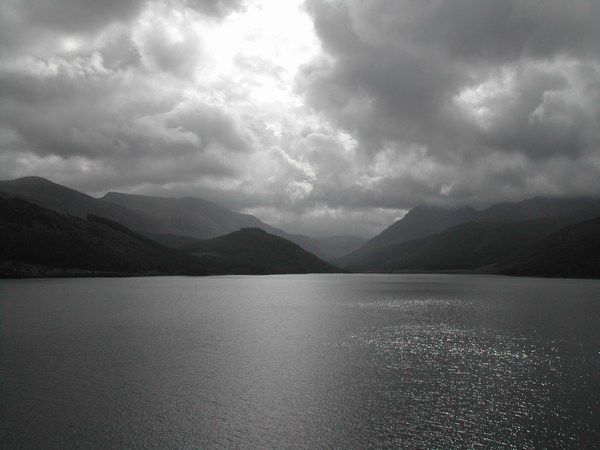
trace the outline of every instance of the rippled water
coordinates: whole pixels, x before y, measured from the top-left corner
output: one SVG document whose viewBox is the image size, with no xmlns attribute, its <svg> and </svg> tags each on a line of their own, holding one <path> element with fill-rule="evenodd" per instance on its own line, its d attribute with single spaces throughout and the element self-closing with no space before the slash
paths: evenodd
<svg viewBox="0 0 600 450">
<path fill-rule="evenodd" d="M 2 447 L 95 447 L 182 448 L 197 447 L 311 447 L 496 448 L 597 448 L 600 444 L 600 280 L 553 280 L 461 275 L 300 275 L 255 277 L 87 279 L 0 281 L 0 401 L 1 405 L 0 436 Z"/>
</svg>

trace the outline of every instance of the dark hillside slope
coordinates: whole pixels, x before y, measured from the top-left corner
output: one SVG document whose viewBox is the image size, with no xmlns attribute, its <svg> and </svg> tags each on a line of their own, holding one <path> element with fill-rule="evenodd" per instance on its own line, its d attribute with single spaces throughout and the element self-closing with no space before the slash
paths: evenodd
<svg viewBox="0 0 600 450">
<path fill-rule="evenodd" d="M 474 209 L 468 206 L 457 208 L 446 208 L 424 205 L 420 205 L 412 209 L 401 219 L 367 242 L 361 249 L 379 247 L 413 240 L 432 235 L 450 227 L 473 220 L 477 216 L 478 212 Z"/>
<path fill-rule="evenodd" d="M 296 244 L 280 237 L 272 235 L 261 229 L 253 228 L 246 228 L 229 234 L 200 242 L 185 249 L 192 254 L 206 256 L 216 256 L 239 262 L 240 266 L 240 273 L 255 273 L 259 274 L 276 273 L 333 273 L 340 270 L 303 249 Z M 246 270 L 244 266 L 252 267 L 250 271 Z"/>
<path fill-rule="evenodd" d="M 507 222 L 517 222 L 548 217 L 564 217 L 568 216 L 580 218 L 579 220 L 584 220 L 593 218 L 600 215 L 600 199 L 592 198 L 559 198 L 536 197 L 513 203 L 500 203 L 489 207 L 479 212 L 477 216 L 477 220 L 484 221 Z"/>
<path fill-rule="evenodd" d="M 198 239 L 205 239 L 223 235 L 247 227 L 256 227 L 296 243 L 306 250 L 328 260 L 333 259 L 356 249 L 362 242 L 356 243 L 356 239 L 336 238 L 315 239 L 308 236 L 288 233 L 263 222 L 255 216 L 235 212 L 209 201 L 195 197 L 173 198 L 138 195 L 109 192 L 102 198 L 96 198 L 39 177 L 25 177 L 19 179 L 0 181 L 0 193 L 26 200 L 32 203 L 54 211 L 86 219 L 88 214 L 104 217 L 125 225 L 137 232 L 174 248 L 179 248 Z"/>
<path fill-rule="evenodd" d="M 358 254 L 351 254 L 335 262 L 340 266 L 355 271 L 383 271 L 404 270 L 409 271 L 428 270 L 473 270 L 481 267 L 510 259 L 525 247 L 568 224 L 570 218 L 556 218 L 552 219 L 539 219 L 515 223 L 470 222 L 453 227 L 431 236 L 417 240 L 371 249 L 364 249 Z"/>
<path fill-rule="evenodd" d="M 600 199 L 588 198 L 555 198 L 535 197 L 515 203 L 499 203 L 481 211 L 468 207 L 449 209 L 431 206 L 418 206 L 412 209 L 406 216 L 389 227 L 358 250 L 336 261 L 340 264 L 345 265 L 351 260 L 353 264 L 368 267 L 368 261 L 374 261 L 377 248 L 390 247 L 388 250 L 381 252 L 391 255 L 394 245 L 434 235 L 455 226 L 472 222 L 506 224 L 519 222 L 524 223 L 531 220 L 569 218 L 568 222 L 563 222 L 563 226 L 595 217 L 600 215 Z M 398 258 L 404 254 L 399 253 Z"/>
<path fill-rule="evenodd" d="M 12 197 L 20 198 L 44 208 L 84 219 L 90 214 L 107 218 L 122 224 L 137 231 L 144 230 L 152 230 L 156 228 L 151 221 L 117 204 L 108 203 L 75 190 L 39 177 L 25 177 L 12 180 L 0 181 L 0 192 Z"/>
<path fill-rule="evenodd" d="M 553 233 L 524 250 L 510 262 L 499 265 L 498 269 L 502 274 L 513 275 L 555 277 L 600 277 L 600 217 L 571 225 Z"/>
<path fill-rule="evenodd" d="M 600 214 L 600 200 L 589 198 L 555 198 L 536 197 L 513 203 L 500 203 L 479 211 L 467 206 L 456 208 L 447 208 L 424 205 L 419 205 L 410 210 L 406 215 L 366 243 L 362 248 L 373 248 L 412 240 L 432 235 L 454 226 L 473 221 L 503 223 L 520 222 L 548 217 L 569 216 L 577 217 L 581 220 L 593 218 Z"/>
<path fill-rule="evenodd" d="M 304 235 L 290 234 L 280 229 L 269 225 L 252 215 L 235 212 L 209 201 L 195 197 L 174 198 L 127 194 L 115 192 L 109 192 L 101 200 L 124 207 L 141 216 L 149 218 L 152 224 L 157 224 L 160 233 L 193 237 L 201 239 L 207 239 L 227 234 L 243 228 L 259 228 L 297 244 L 306 250 L 317 255 L 321 258 L 330 259 L 344 254 L 344 250 L 353 247 L 346 245 L 333 244 L 325 240 L 321 241 Z"/>
<path fill-rule="evenodd" d="M 109 273 L 115 275 L 178 274 L 201 275 L 226 272 L 226 264 L 221 259 L 213 258 L 198 259 L 187 254 L 170 249 L 134 233 L 124 226 L 106 219 L 90 216 L 88 220 L 66 215 L 49 210 L 20 199 L 12 198 L 0 193 L 0 276 L 40 276 L 46 274 L 68 274 L 74 270 L 87 271 L 93 274 Z M 43 266 L 44 269 L 27 267 L 29 265 Z"/>
<path fill-rule="evenodd" d="M 509 260 L 519 253 L 522 249 L 563 226 L 563 222 L 550 219 L 539 219 L 530 221 L 514 223 L 496 223 L 474 222 L 459 225 L 444 231 L 427 239 L 417 250 L 387 265 L 387 270 L 473 270 L 499 262 Z"/>
<path fill-rule="evenodd" d="M 101 200 L 124 207 L 143 217 L 147 217 L 158 224 L 162 233 L 166 233 L 203 239 L 215 237 L 246 227 L 261 227 L 272 228 L 253 216 L 234 212 L 204 199 L 188 197 L 182 198 L 171 198 L 108 192 Z"/>
</svg>

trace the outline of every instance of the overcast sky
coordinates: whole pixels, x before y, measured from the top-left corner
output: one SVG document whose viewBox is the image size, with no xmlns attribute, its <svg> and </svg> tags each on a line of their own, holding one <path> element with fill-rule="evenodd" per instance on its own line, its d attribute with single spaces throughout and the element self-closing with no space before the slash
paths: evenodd
<svg viewBox="0 0 600 450">
<path fill-rule="evenodd" d="M 501 200 L 516 200 L 535 195 L 600 195 L 600 0 L 349 0 L 0 0 L 0 177 L 4 179 L 35 174 L 98 196 L 109 190 L 176 196 L 200 196 L 257 216 L 288 231 L 316 234 L 348 233 L 371 236 L 404 214 L 406 209 L 423 202 L 482 205 Z"/>
</svg>

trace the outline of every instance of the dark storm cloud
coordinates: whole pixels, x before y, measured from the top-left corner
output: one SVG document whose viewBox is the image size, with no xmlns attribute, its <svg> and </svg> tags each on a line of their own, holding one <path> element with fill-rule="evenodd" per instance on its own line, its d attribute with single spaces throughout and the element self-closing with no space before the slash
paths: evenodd
<svg viewBox="0 0 600 450">
<path fill-rule="evenodd" d="M 2 0 L 3 13 L 10 16 L 11 21 L 32 26 L 39 26 L 58 30 L 62 32 L 87 33 L 96 31 L 112 22 L 122 22 L 127 21 L 136 16 L 144 4 L 149 3 L 150 0 Z M 187 7 L 212 15 L 221 16 L 228 13 L 242 5 L 242 0 L 184 0 L 183 4 Z M 175 0 L 170 3 L 175 4 L 179 3 Z"/>
<path fill-rule="evenodd" d="M 46 0 L 42 1 L 32 0 L 0 0 L 0 7 L 2 11 L 0 18 L 0 52 L 13 56 L 10 52 L 30 47 L 39 47 L 33 52 L 41 54 L 48 48 L 49 42 L 58 35 L 71 34 L 80 34 L 87 35 L 94 34 L 114 22 L 126 22 L 136 16 L 144 5 L 145 0 Z"/>
<path fill-rule="evenodd" d="M 229 114 L 217 107 L 187 100 L 177 89 L 159 89 L 154 80 L 139 78 L 132 80 L 117 73 L 107 77 L 100 68 L 96 73 L 87 65 L 81 71 L 75 70 L 71 63 L 68 68 L 53 67 L 53 75 L 39 78 L 34 75 L 24 76 L 20 73 L 0 73 L 0 83 L 7 88 L 7 94 L 0 102 L 0 127 L 12 130 L 20 143 L 19 149 L 27 148 L 39 157 L 56 156 L 63 158 L 85 157 L 116 170 L 128 170 L 134 179 L 137 171 L 140 178 L 154 179 L 157 183 L 164 182 L 165 176 L 155 176 L 161 172 L 172 177 L 173 161 L 180 161 L 183 170 L 178 172 L 178 178 L 185 177 L 185 172 L 193 169 L 197 174 L 232 175 L 236 170 L 232 167 L 226 167 L 226 153 L 231 152 L 243 152 L 249 149 L 248 139 Z M 213 155 L 218 150 L 224 158 Z"/>
<path fill-rule="evenodd" d="M 580 167 L 581 173 L 598 172 L 597 160 L 599 153 L 598 124 L 600 27 L 600 1 L 559 2 L 493 0 L 423 1 L 340 1 L 308 0 L 307 5 L 328 58 L 321 58 L 306 66 L 298 79 L 300 88 L 312 105 L 323 112 L 358 139 L 360 151 L 373 156 L 393 147 L 389 159 L 410 159 L 407 143 L 425 146 L 424 161 L 434 179 L 429 182 L 418 176 L 387 177 L 380 187 L 385 191 L 395 186 L 399 189 L 394 203 L 399 206 L 414 204 L 414 199 L 428 197 L 432 200 L 459 196 L 473 200 L 476 193 L 486 199 L 542 193 L 571 193 L 573 186 L 567 179 L 574 172 L 567 167 Z M 580 192 L 599 193 L 598 182 L 575 188 Z M 553 179 L 541 181 L 550 171 L 554 167 Z M 487 182 L 483 187 L 478 181 L 484 174 Z M 416 171 L 420 162 L 412 160 Z"/>
<path fill-rule="evenodd" d="M 197 136 L 201 140 L 200 148 L 204 149 L 212 143 L 217 143 L 225 149 L 232 151 L 251 151 L 251 146 L 252 138 L 249 134 L 245 134 L 239 127 L 230 115 L 216 107 L 200 103 L 195 104 L 183 104 L 169 113 L 165 123 L 170 128 L 176 128 L 186 130 Z"/>
<path fill-rule="evenodd" d="M 95 31 L 110 22 L 128 20 L 138 12 L 145 0 L 47 0 L 43 1 L 31 0 L 6 0 L 4 6 L 15 13 L 20 20 L 25 23 L 68 32 L 86 32 Z"/>
<path fill-rule="evenodd" d="M 81 1 L 15 2 L 9 1 L 4 4 L 9 13 L 3 18 L 15 28 L 23 27 L 16 36 L 21 39 L 0 61 L 0 119 L 1 179 L 35 173 L 92 192 L 118 188 L 134 190 L 146 185 L 167 185 L 174 182 L 193 185 L 198 179 L 229 181 L 240 173 L 231 153 L 248 152 L 254 143 L 234 114 L 223 107 L 189 97 L 189 82 L 196 66 L 202 63 L 202 39 L 188 28 L 197 10 L 213 19 L 242 4 L 237 1 L 140 2 L 93 2 Z M 71 33 L 80 31 L 90 34 L 99 33 L 97 37 L 72 37 Z M 47 55 L 40 56 L 39 48 L 50 49 Z M 174 39 L 169 33 L 169 26 L 178 32 Z"/>
<path fill-rule="evenodd" d="M 0 0 L 0 52 L 9 54 L 16 49 L 35 47 L 29 50 L 40 56 L 48 53 L 48 45 L 59 35 L 86 36 L 94 35 L 112 24 L 126 24 L 138 16 L 148 5 L 159 3 L 160 0 Z M 171 7 L 185 7 L 217 19 L 235 10 L 243 7 L 244 0 L 169 0 L 163 3 Z"/>
</svg>

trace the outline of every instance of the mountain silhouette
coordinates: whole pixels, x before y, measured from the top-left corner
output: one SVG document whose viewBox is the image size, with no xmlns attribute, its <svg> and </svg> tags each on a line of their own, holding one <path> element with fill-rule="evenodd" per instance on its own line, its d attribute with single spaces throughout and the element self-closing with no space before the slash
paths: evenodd
<svg viewBox="0 0 600 450">
<path fill-rule="evenodd" d="M 600 217 L 593 219 L 571 225 L 549 235 L 528 247 L 521 252 L 511 261 L 499 265 L 498 272 L 509 275 L 556 277 L 600 277 Z"/>
<path fill-rule="evenodd" d="M 198 256 L 221 257 L 229 261 L 239 261 L 241 267 L 240 272 L 245 273 L 265 274 L 270 273 L 327 273 L 340 272 L 337 268 L 306 251 L 296 244 L 280 237 L 270 234 L 259 228 L 245 228 L 238 231 L 222 236 L 193 244 L 184 250 Z"/>
<path fill-rule="evenodd" d="M 600 215 L 600 199 L 578 198 L 569 199 L 537 197 L 514 203 L 501 203 L 479 211 L 469 207 L 447 209 L 433 206 L 419 206 L 410 211 L 406 216 L 389 227 L 358 250 L 333 261 L 337 266 L 355 271 L 418 270 L 470 270 L 510 259 L 517 251 L 563 227 Z"/>
<path fill-rule="evenodd" d="M 204 275 L 215 273 L 227 273 L 227 266 L 221 258 L 199 259 L 161 245 L 133 232 L 125 226 L 101 217 L 91 215 L 85 219 L 60 213 L 35 205 L 24 200 L 0 194 L 0 275 L 16 277 L 26 276 L 97 275 L 144 275 L 167 274 Z"/>
<path fill-rule="evenodd" d="M 419 205 L 412 209 L 402 218 L 368 241 L 361 249 L 365 249 L 383 246 L 405 242 L 431 235 L 453 226 L 473 220 L 477 217 L 478 211 L 468 206 L 457 208 L 447 208 L 425 205 Z"/>
<path fill-rule="evenodd" d="M 263 222 L 255 216 L 234 212 L 215 203 L 197 197 L 172 198 L 108 192 L 103 198 L 96 198 L 50 181 L 40 177 L 25 177 L 13 180 L 0 181 L 0 192 L 23 199 L 48 209 L 78 217 L 84 218 L 91 214 L 106 218 L 125 225 L 135 231 L 161 243 L 178 248 L 196 239 L 206 239 L 229 233 L 245 227 L 256 227 L 294 242 L 306 250 L 328 260 L 336 258 L 354 250 L 364 243 L 360 238 L 353 239 L 330 237 L 322 240 L 299 234 L 291 234 Z"/>
<path fill-rule="evenodd" d="M 185 252 L 166 247 L 133 231 L 121 224 L 99 216 L 89 215 L 85 219 L 56 212 L 31 203 L 25 200 L 0 194 L 0 276 L 7 277 L 91 275 L 109 276 L 152 275 L 266 274 L 279 273 L 313 273 L 338 272 L 336 268 L 289 241 L 254 228 L 248 228 L 220 237 L 197 242 Z"/>
<path fill-rule="evenodd" d="M 110 192 L 102 198 L 96 198 L 38 177 L 26 177 L 0 182 L 2 246 L 0 257 L 0 274 L 17 276 L 79 273 L 132 275 L 143 274 L 307 273 L 339 271 L 330 262 L 345 270 L 365 272 L 465 271 L 548 276 L 595 276 L 596 217 L 600 216 L 600 200 L 589 198 L 550 198 L 538 197 L 513 203 L 499 203 L 479 211 L 468 206 L 449 208 L 421 205 L 414 208 L 404 217 L 367 242 L 351 236 L 333 236 L 318 238 L 292 234 L 266 224 L 254 216 L 235 212 L 199 197 L 167 198 Z M 345 250 L 357 248 L 363 246 L 341 257 Z"/>
</svg>

